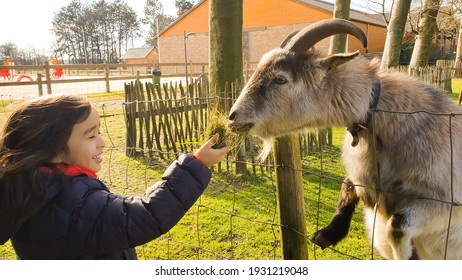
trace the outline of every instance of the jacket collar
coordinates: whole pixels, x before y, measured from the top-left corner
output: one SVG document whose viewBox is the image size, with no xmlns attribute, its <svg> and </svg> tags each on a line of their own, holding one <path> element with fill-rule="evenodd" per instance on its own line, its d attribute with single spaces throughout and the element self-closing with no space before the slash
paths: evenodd
<svg viewBox="0 0 462 280">
<path fill-rule="evenodd" d="M 73 177 L 78 176 L 84 175 L 85 176 L 96 179 L 98 178 L 95 172 L 83 167 L 73 165 L 63 164 L 59 163 L 61 164 L 54 164 L 55 167 L 60 170 L 67 176 Z M 46 166 L 40 166 L 38 170 L 39 172 L 48 173 L 54 173 L 54 169 L 50 167 Z"/>
</svg>

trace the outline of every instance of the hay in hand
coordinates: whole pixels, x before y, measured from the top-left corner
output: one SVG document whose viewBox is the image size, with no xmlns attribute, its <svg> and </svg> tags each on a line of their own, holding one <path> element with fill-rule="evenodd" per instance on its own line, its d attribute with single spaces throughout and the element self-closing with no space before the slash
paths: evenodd
<svg viewBox="0 0 462 280">
<path fill-rule="evenodd" d="M 227 116 L 217 112 L 212 112 L 208 125 L 205 132 L 205 135 L 208 139 L 217 133 L 219 133 L 220 136 L 217 141 L 211 148 L 218 149 L 227 146 L 231 150 L 241 145 L 241 141 L 245 138 L 242 136 L 232 132 L 227 128 L 227 124 L 228 118 Z"/>
</svg>

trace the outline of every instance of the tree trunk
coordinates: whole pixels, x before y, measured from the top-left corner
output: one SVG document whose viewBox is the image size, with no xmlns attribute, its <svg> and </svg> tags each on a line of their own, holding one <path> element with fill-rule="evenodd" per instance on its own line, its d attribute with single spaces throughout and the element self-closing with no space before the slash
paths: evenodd
<svg viewBox="0 0 462 280">
<path fill-rule="evenodd" d="M 216 108 L 219 113 L 225 114 L 229 111 L 232 104 L 232 87 L 226 86 L 227 83 L 237 82 L 236 89 L 240 90 L 243 80 L 242 41 L 243 11 L 243 0 L 210 0 L 209 6 L 210 12 L 210 30 L 209 34 L 210 38 L 210 55 L 209 68 L 210 88 L 211 92 L 215 92 L 217 96 L 222 97 L 217 100 Z M 245 144 L 243 143 L 239 150 L 237 157 L 236 172 L 240 174 L 248 173 L 245 161 Z M 226 87 L 228 92 L 224 92 Z"/>
<path fill-rule="evenodd" d="M 414 68 L 416 68 L 427 65 L 431 53 L 432 47 L 433 36 L 436 31 L 436 19 L 440 5 L 440 0 L 425 0 L 422 7 L 418 31 L 419 33 L 416 40 L 413 51 L 409 67 L 409 71 Z"/>
<path fill-rule="evenodd" d="M 341 53 L 348 52 L 347 45 L 347 34 L 338 34 L 331 37 L 329 52 L 329 54 Z M 335 2 L 333 16 L 335 18 L 337 18 L 349 20 L 350 16 L 350 6 L 351 0 L 336 0 Z"/>
<path fill-rule="evenodd" d="M 457 44 L 456 54 L 454 67 L 455 69 L 454 76 L 457 77 L 461 77 L 462 75 L 462 68 L 461 70 L 462 62 L 462 19 L 461 22 L 459 30 L 459 34 Z"/>
<path fill-rule="evenodd" d="M 381 69 L 385 70 L 389 68 L 398 66 L 401 50 L 401 46 L 408 14 L 410 9 L 411 0 L 396 0 L 393 5 L 391 15 L 390 22 L 388 26 L 388 30 L 381 64 Z"/>
<path fill-rule="evenodd" d="M 231 98 L 231 92 L 225 93 L 224 91 L 226 82 L 230 83 L 235 82 L 242 83 L 243 79 L 242 42 L 243 8 L 243 4 L 242 0 L 236 0 L 232 1 L 224 0 L 210 0 L 209 8 L 210 12 L 210 56 L 209 67 L 210 87 L 212 91 L 218 90 L 217 95 L 224 98 Z M 229 111 L 231 104 L 227 99 L 219 99 L 217 107 L 220 112 L 224 112 Z"/>
<path fill-rule="evenodd" d="M 331 37 L 329 50 L 329 54 L 342 53 L 348 52 L 347 43 L 348 34 L 338 34 Z M 333 18 L 337 18 L 349 20 L 350 18 L 350 10 L 351 0 L 336 0 L 334 6 Z M 332 140 L 333 134 L 332 128 L 328 128 L 317 131 L 318 137 L 325 137 L 322 142 L 332 145 Z"/>
</svg>

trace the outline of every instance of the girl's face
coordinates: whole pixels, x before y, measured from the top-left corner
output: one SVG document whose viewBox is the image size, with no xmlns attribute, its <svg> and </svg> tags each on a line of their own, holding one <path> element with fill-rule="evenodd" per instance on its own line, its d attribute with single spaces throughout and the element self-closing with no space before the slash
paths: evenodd
<svg viewBox="0 0 462 280">
<path fill-rule="evenodd" d="M 91 112 L 87 119 L 82 122 L 78 123 L 73 126 L 71 135 L 67 143 L 68 151 L 59 156 L 54 162 L 60 162 L 67 163 L 71 165 L 74 165 L 88 169 L 96 173 L 101 169 L 101 164 L 103 160 L 102 154 L 105 143 L 100 134 L 100 124 L 99 115 L 96 109 L 93 106 Z"/>
</svg>

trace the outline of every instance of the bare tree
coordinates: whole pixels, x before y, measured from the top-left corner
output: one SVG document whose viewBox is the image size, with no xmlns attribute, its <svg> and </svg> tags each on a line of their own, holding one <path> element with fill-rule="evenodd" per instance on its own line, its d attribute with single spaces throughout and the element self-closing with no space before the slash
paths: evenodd
<svg viewBox="0 0 462 280">
<path fill-rule="evenodd" d="M 440 0 L 424 0 L 423 5 L 421 9 L 421 13 L 418 28 L 418 33 L 411 58 L 409 70 L 422 66 L 427 66 L 429 58 L 431 53 L 432 47 L 433 38 L 436 32 L 436 20 L 440 6 L 441 2 Z"/>
<path fill-rule="evenodd" d="M 388 25 L 388 30 L 381 63 L 381 69 L 385 70 L 391 67 L 395 67 L 399 65 L 399 59 L 401 50 L 401 46 L 406 24 L 407 18 L 410 8 L 411 4 L 411 0 L 396 0 L 393 4 L 391 11 L 390 21 Z"/>
<path fill-rule="evenodd" d="M 16 55 L 19 51 L 19 49 L 16 44 L 12 43 L 13 42 L 9 42 L 2 45 L 0 45 L 0 52 L 1 58 L 5 60 L 8 59 L 15 59 Z"/>
<path fill-rule="evenodd" d="M 164 14 L 163 4 L 158 0 L 146 0 L 144 8 L 144 17 L 141 22 L 149 25 L 149 31 L 146 37 L 146 43 L 150 45 L 156 45 L 157 39 L 158 33 L 157 35 L 157 30 L 162 31 L 172 23 L 176 19 L 172 16 Z"/>
<path fill-rule="evenodd" d="M 220 98 L 217 103 L 217 107 L 218 111 L 224 114 L 229 111 L 232 102 L 230 102 L 232 96 L 229 87 L 227 93 L 225 90 L 225 83 L 237 82 L 239 86 L 243 81 L 242 35 L 243 17 L 243 0 L 210 0 L 209 4 L 210 14 L 210 34 L 210 48 L 209 69 L 210 87 Z M 247 173 L 245 161 L 245 145 L 242 145 L 237 156 L 236 172 L 243 174 Z"/>
<path fill-rule="evenodd" d="M 339 34 L 332 36 L 330 43 L 329 54 L 346 52 L 347 50 L 346 46 L 347 40 L 347 35 L 345 34 Z M 336 0 L 334 6 L 334 10 L 333 17 L 336 18 L 346 19 L 349 20 L 350 16 L 350 8 L 351 0 Z"/>
<path fill-rule="evenodd" d="M 61 8 L 54 16 L 52 20 L 52 31 L 56 37 L 55 46 L 55 56 L 63 58 L 66 56 L 72 63 L 100 63 L 104 60 L 111 62 L 117 62 L 122 52 L 127 49 L 129 40 L 138 37 L 139 24 L 136 13 L 122 0 L 114 0 L 114 2 L 108 2 L 104 0 L 95 1 L 91 5 L 87 4 L 83 4 L 78 0 L 74 0 L 69 4 Z"/>
<path fill-rule="evenodd" d="M 179 17 L 189 10 L 194 6 L 194 1 L 190 0 L 175 0 L 175 6 L 177 9 L 177 16 Z"/>
<path fill-rule="evenodd" d="M 458 38 L 457 45 L 455 60 L 455 64 L 456 66 L 461 65 L 462 61 L 462 19 L 460 25 Z"/>
<path fill-rule="evenodd" d="M 209 5 L 210 9 L 210 61 L 209 65 L 210 71 L 210 82 L 213 89 L 217 89 L 219 93 L 223 93 L 226 82 L 237 82 L 241 83 L 243 80 L 242 41 L 243 9 L 243 0 L 232 1 L 222 0 L 211 0 Z M 218 103 L 218 109 L 223 112 L 229 110 L 230 103 L 223 99 Z M 221 96 L 225 98 L 231 96 Z"/>
</svg>

